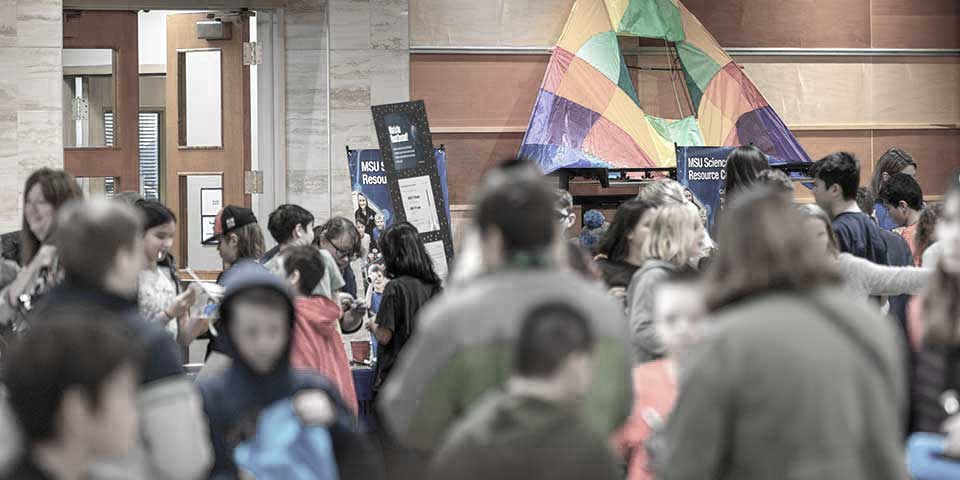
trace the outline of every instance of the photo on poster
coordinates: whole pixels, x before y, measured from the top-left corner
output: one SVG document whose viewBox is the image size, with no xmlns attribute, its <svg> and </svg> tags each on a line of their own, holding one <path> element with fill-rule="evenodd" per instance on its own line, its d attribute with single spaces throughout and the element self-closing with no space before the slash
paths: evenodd
<svg viewBox="0 0 960 480">
<path fill-rule="evenodd" d="M 420 145 L 419 132 L 412 113 L 402 112 L 404 113 L 388 113 L 383 116 L 389 135 L 390 145 L 392 151 L 395 168 L 399 171 L 411 169 L 425 162 L 425 155 L 419 151 Z"/>
<path fill-rule="evenodd" d="M 433 193 L 431 181 L 429 176 L 420 176 L 400 179 L 398 183 L 403 206 L 407 221 L 416 227 L 420 234 L 424 234 L 440 230 L 440 222 L 438 217 L 436 203 Z"/>
<path fill-rule="evenodd" d="M 433 263 L 434 269 L 438 276 L 443 279 L 447 278 L 448 268 L 444 245 L 442 241 L 426 242 L 424 246 Z"/>
</svg>

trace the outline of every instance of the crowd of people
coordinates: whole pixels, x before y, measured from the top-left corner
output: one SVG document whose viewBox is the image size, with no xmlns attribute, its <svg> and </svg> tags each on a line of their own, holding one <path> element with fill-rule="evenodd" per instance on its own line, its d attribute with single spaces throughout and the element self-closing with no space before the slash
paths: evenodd
<svg viewBox="0 0 960 480">
<path fill-rule="evenodd" d="M 960 186 L 955 178 L 941 204 L 925 204 L 914 160 L 903 149 L 890 149 L 877 161 L 871 186 L 860 187 L 861 162 L 850 153 L 836 152 L 812 164 L 804 187 L 770 164 L 756 146 L 735 148 L 726 161 L 723 206 L 714 228 L 708 228 L 706 207 L 687 189 L 668 177 L 641 182 L 637 197 L 622 203 L 611 218 L 594 210 L 577 236 L 574 198 L 549 186 L 536 166 L 508 160 L 484 176 L 449 278 L 440 278 L 415 226 L 387 219 L 360 193 L 354 217 L 319 220 L 301 205 L 280 205 L 265 226 L 277 246 L 267 251 L 260 222 L 250 209 L 230 204 L 216 217 L 213 238 L 224 265 L 215 286 L 183 281 L 172 253 L 178 225 L 175 213 L 156 200 L 85 200 L 71 175 L 47 168 L 32 173 L 24 187 L 22 231 L 4 236 L 0 288 L 0 479 L 231 479 L 235 478 L 458 479 L 889 479 L 920 478 L 929 461 L 908 464 L 907 440 L 913 432 L 943 434 L 938 458 L 960 457 Z M 366 329 L 374 342 L 371 413 L 364 415 L 343 336 Z M 204 366 L 195 377 L 184 374 L 191 344 L 208 340 Z M 814 203 L 795 203 L 797 188 L 811 189 Z"/>
</svg>

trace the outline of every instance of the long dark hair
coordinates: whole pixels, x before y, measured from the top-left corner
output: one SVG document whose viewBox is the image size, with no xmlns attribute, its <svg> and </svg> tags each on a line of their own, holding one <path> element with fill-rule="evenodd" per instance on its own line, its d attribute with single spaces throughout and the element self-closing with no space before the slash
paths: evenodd
<svg viewBox="0 0 960 480">
<path fill-rule="evenodd" d="M 597 249 L 597 253 L 605 255 L 610 261 L 623 261 L 629 254 L 630 244 L 628 236 L 635 228 L 645 213 L 654 207 L 653 203 L 637 199 L 632 199 L 623 203 L 618 207 L 611 225 L 603 237 Z"/>
<path fill-rule="evenodd" d="M 176 223 L 176 215 L 167 207 L 159 201 L 139 199 L 134 204 L 143 219 L 143 235 L 152 228 L 170 223 Z M 177 270 L 176 261 L 172 253 L 168 252 L 165 257 L 157 261 L 157 264 L 167 269 L 171 277 L 176 280 L 177 292 L 180 293 L 179 276 Z"/>
<path fill-rule="evenodd" d="M 402 276 L 411 276 L 417 278 L 426 283 L 437 285 L 441 283 L 439 276 L 435 273 L 432 261 L 419 237 L 419 233 L 414 226 L 406 222 L 396 223 L 385 229 L 380 239 L 380 245 L 387 273 L 390 278 L 396 278 Z"/>
<path fill-rule="evenodd" d="M 776 291 L 801 291 L 829 284 L 839 284 L 841 280 L 834 261 L 815 249 L 809 248 L 808 235 L 804 230 L 803 217 L 782 194 L 767 187 L 757 187 L 740 192 L 724 210 L 720 225 L 718 249 L 710 264 L 705 284 L 710 286 L 707 295 L 707 304 L 712 311 L 764 293 Z"/>
<path fill-rule="evenodd" d="M 48 202 L 54 207 L 54 217 L 61 206 L 73 199 L 82 198 L 82 192 L 74 177 L 65 171 L 43 168 L 33 172 L 27 179 L 23 193 L 24 214 L 22 218 L 21 241 L 21 263 L 24 267 L 31 262 L 39 249 L 42 241 L 36 237 L 30 229 L 26 216 L 26 208 L 28 196 L 34 186 L 39 185 L 44 198 Z M 53 236 L 54 225 L 45 240 L 50 240 Z"/>
<path fill-rule="evenodd" d="M 883 186 L 883 174 L 886 173 L 889 177 L 901 172 L 909 166 L 914 166 L 916 169 L 916 164 L 912 157 L 905 151 L 899 148 L 894 147 L 887 150 L 877 161 L 874 168 L 874 172 L 871 184 L 873 194 L 878 197 Z"/>
<path fill-rule="evenodd" d="M 756 182 L 760 172 L 770 168 L 766 155 L 754 145 L 746 145 L 734 149 L 728 156 L 724 170 L 725 174 L 724 186 L 726 199 L 752 185 Z"/>
<path fill-rule="evenodd" d="M 176 216 L 170 209 L 158 201 L 150 200 L 139 200 L 134 204 L 143 218 L 144 224 L 144 233 L 152 228 L 170 223 L 176 223 Z"/>
</svg>

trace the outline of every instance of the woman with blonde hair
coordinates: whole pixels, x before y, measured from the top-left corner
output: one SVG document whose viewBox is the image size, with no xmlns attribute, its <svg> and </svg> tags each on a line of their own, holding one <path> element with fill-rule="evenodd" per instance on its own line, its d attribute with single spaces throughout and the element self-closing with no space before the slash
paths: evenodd
<svg viewBox="0 0 960 480">
<path fill-rule="evenodd" d="M 640 189 L 637 199 L 649 202 L 657 207 L 669 205 L 690 205 L 698 208 L 702 207 L 692 200 L 693 194 L 677 181 L 669 178 L 661 178 L 644 184 Z M 709 233 L 704 227 L 701 231 L 701 237 L 697 255 L 693 256 L 690 260 L 690 265 L 698 265 L 700 260 L 709 256 L 716 246 Z"/>
<path fill-rule="evenodd" d="M 628 317 L 630 322 L 633 350 L 637 362 L 642 363 L 659 358 L 663 353 L 663 346 L 653 325 L 653 309 L 655 290 L 673 272 L 689 267 L 692 260 L 699 254 L 703 232 L 703 226 L 695 207 L 688 203 L 663 206 L 650 213 L 649 230 L 640 249 L 640 257 L 643 261 L 642 267 L 633 275 L 627 290 Z"/>
</svg>

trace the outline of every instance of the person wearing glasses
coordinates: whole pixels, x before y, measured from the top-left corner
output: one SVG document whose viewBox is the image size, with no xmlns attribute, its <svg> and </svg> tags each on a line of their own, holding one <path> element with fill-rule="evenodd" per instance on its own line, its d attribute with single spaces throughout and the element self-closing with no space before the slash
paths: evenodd
<svg viewBox="0 0 960 480">
<path fill-rule="evenodd" d="M 332 256 L 336 262 L 337 268 L 344 282 L 340 288 L 338 297 L 345 314 L 345 318 L 362 317 L 358 314 L 367 310 L 366 302 L 357 299 L 357 281 L 351 263 L 360 257 L 360 233 L 351 221 L 343 217 L 334 217 L 321 226 L 315 229 L 314 245 Z M 347 325 L 347 323 L 356 323 L 344 321 L 342 325 L 345 333 L 354 331 L 363 325 Z M 345 313 L 353 313 L 350 317 Z"/>
</svg>

